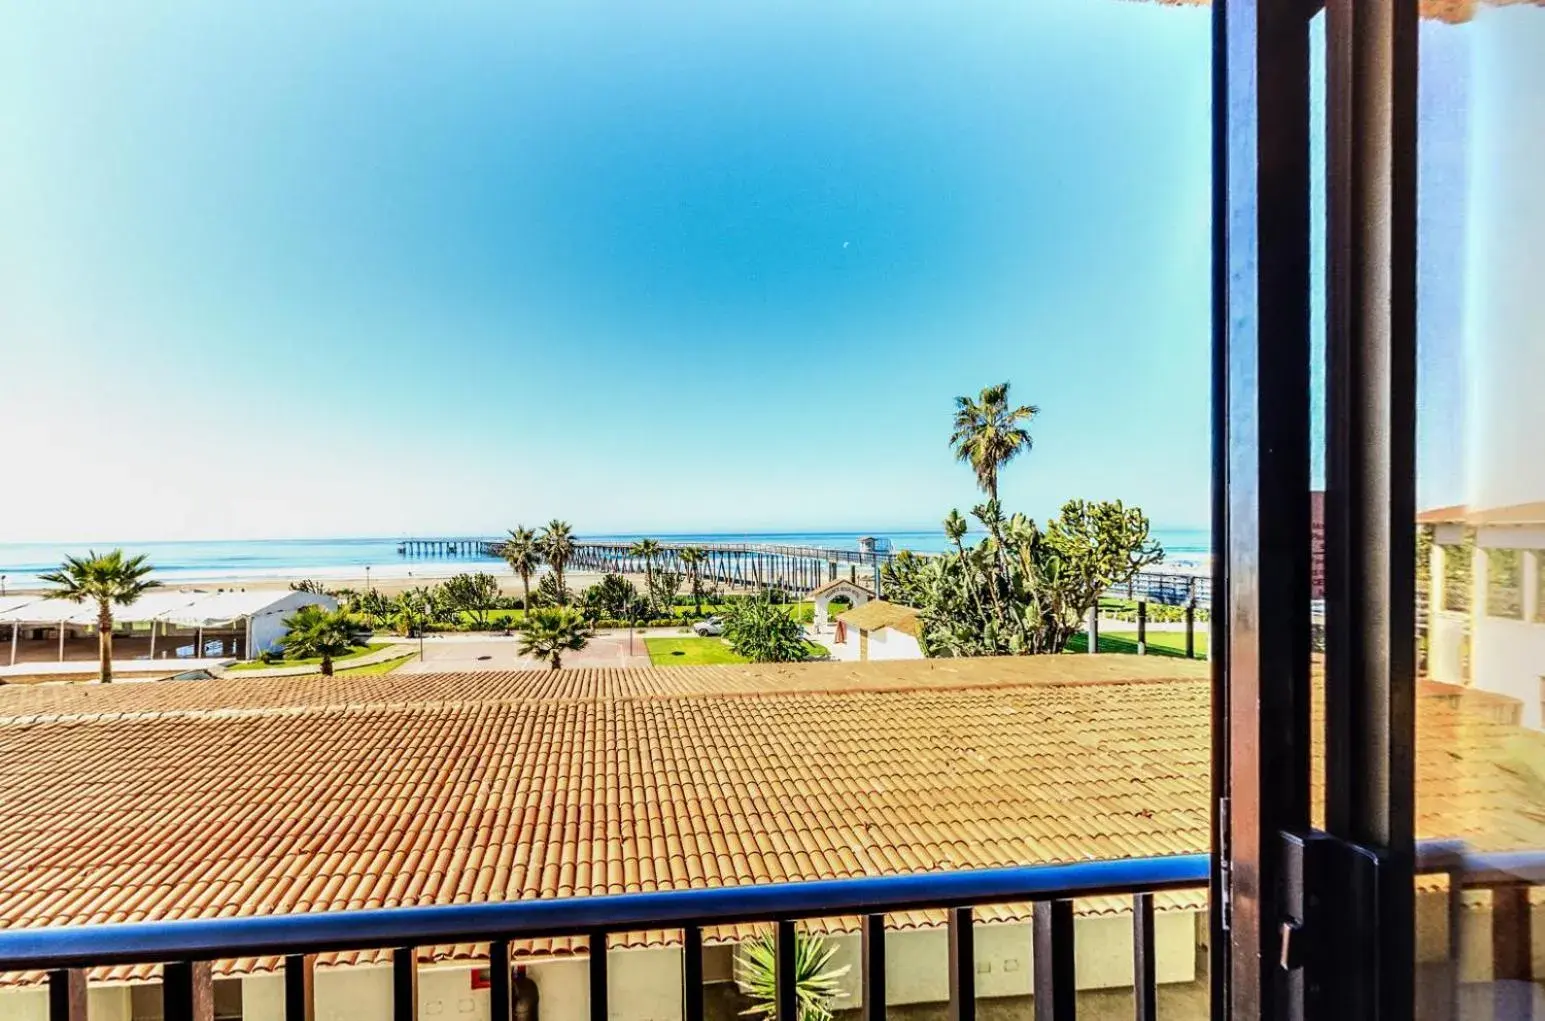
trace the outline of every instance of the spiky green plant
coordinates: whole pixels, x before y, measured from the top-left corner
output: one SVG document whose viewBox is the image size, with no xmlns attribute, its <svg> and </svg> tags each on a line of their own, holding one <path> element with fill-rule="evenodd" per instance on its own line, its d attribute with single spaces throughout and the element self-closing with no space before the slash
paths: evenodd
<svg viewBox="0 0 1545 1021">
<path fill-rule="evenodd" d="M 845 997 L 839 981 L 849 970 L 848 966 L 834 967 L 832 963 L 838 948 L 814 933 L 797 932 L 794 943 L 795 990 L 799 1021 L 831 1021 L 833 1004 Z M 771 934 L 763 933 L 740 944 L 735 959 L 736 979 L 753 1003 L 741 1013 L 771 1020 L 776 1017 L 776 942 Z"/>
</svg>

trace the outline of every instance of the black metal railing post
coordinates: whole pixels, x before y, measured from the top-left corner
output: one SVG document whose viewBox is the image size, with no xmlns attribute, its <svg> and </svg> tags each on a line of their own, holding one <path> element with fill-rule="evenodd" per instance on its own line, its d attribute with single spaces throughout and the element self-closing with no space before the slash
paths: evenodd
<svg viewBox="0 0 1545 1021">
<path fill-rule="evenodd" d="M 589 994 L 589 1008 L 588 1015 L 591 1021 L 608 1021 L 609 1011 L 608 938 L 606 932 L 594 932 L 589 938 L 588 984 Z"/>
<path fill-rule="evenodd" d="M 1037 901 L 1034 905 L 1033 927 L 1034 1021 L 1074 1021 L 1076 1014 L 1076 980 L 1074 968 L 1074 925 L 1072 900 Z"/>
<path fill-rule="evenodd" d="M 776 922 L 774 976 L 775 1021 L 799 1021 L 797 979 L 797 944 L 798 936 L 795 923 L 791 918 Z"/>
<path fill-rule="evenodd" d="M 213 983 L 209 961 L 179 961 L 164 965 L 162 981 L 164 1021 L 213 1021 Z"/>
<path fill-rule="evenodd" d="M 1139 893 L 1133 897 L 1133 928 L 1134 998 L 1136 1021 L 1157 1021 L 1157 987 L 1155 949 L 1156 945 L 1153 894 Z"/>
<path fill-rule="evenodd" d="M 950 910 L 948 920 L 948 978 L 949 998 L 948 1021 L 971 1021 L 975 1016 L 975 987 L 974 916 L 971 907 L 959 907 Z"/>
<path fill-rule="evenodd" d="M 683 929 L 682 963 L 683 1003 L 683 1021 L 705 1021 L 705 1004 L 702 929 L 696 926 L 688 926 Z"/>
<path fill-rule="evenodd" d="M 416 948 L 410 946 L 394 949 L 392 957 L 392 999 L 393 1021 L 418 1021 L 418 980 Z"/>
<path fill-rule="evenodd" d="M 887 1021 L 885 929 L 883 914 L 869 914 L 864 917 L 862 937 L 862 969 L 863 1015 L 866 1021 Z"/>
<path fill-rule="evenodd" d="M 315 955 L 303 954 L 299 955 L 287 955 L 284 962 L 284 1021 L 315 1021 L 314 973 Z"/>
<path fill-rule="evenodd" d="M 513 1001 L 512 994 L 512 974 L 509 942 L 504 940 L 495 940 L 489 946 L 489 971 L 490 1021 L 511 1021 Z"/>
<path fill-rule="evenodd" d="M 48 980 L 49 1021 L 87 1021 L 87 981 L 84 969 L 62 969 L 49 972 Z"/>
</svg>

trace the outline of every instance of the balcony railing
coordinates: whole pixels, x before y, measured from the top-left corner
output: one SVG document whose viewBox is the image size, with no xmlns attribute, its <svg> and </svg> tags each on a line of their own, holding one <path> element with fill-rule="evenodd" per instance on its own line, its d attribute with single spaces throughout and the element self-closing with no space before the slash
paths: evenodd
<svg viewBox="0 0 1545 1021">
<path fill-rule="evenodd" d="M 517 902 L 382 909 L 326 913 L 0 931 L 0 972 L 48 972 L 50 1021 L 84 1021 L 87 967 L 161 963 L 165 1021 L 193 1021 L 212 1017 L 211 961 L 255 957 L 283 957 L 286 1021 L 314 1017 L 312 973 L 314 954 L 336 951 L 391 949 L 393 1019 L 417 1018 L 417 947 L 485 942 L 489 944 L 491 1019 L 507 1021 L 513 1016 L 510 942 L 545 937 L 579 937 L 589 939 L 589 1018 L 608 1018 L 607 935 L 664 928 L 682 930 L 683 1018 L 689 1021 L 704 1019 L 703 929 L 736 923 L 775 922 L 778 1021 L 797 1021 L 793 950 L 798 919 L 861 915 L 863 1016 L 880 1020 L 886 1014 L 885 914 L 923 909 L 947 909 L 950 1018 L 973 1018 L 976 974 L 971 930 L 974 905 L 1033 903 L 1033 994 L 1037 1021 L 1062 1021 L 1075 1017 L 1073 899 L 1117 895 L 1132 896 L 1135 1016 L 1141 1021 L 1156 1017 L 1154 893 L 1206 886 L 1209 856 L 1186 855 L 1038 866 Z M 1474 856 L 1455 843 L 1431 843 L 1420 848 L 1418 872 L 1449 875 L 1451 934 L 1459 930 L 1459 898 L 1466 888 L 1492 890 L 1496 977 L 1529 979 L 1529 886 L 1545 884 L 1545 853 Z"/>
</svg>

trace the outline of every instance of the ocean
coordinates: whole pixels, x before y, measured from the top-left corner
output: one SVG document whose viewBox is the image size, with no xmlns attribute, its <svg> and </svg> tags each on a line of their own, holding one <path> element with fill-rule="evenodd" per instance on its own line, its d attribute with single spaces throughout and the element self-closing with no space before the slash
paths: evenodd
<svg viewBox="0 0 1545 1021">
<path fill-rule="evenodd" d="M 360 578 L 368 567 L 372 577 L 404 577 L 410 572 L 431 573 L 437 569 L 476 568 L 478 564 L 496 562 L 480 557 L 401 556 L 397 550 L 399 538 L 277 539 L 220 541 L 53 543 L 0 543 L 0 583 L 7 591 L 38 587 L 38 574 L 55 569 L 66 556 L 121 547 L 130 554 L 144 554 L 155 568 L 154 576 L 164 584 L 175 585 L 271 577 Z M 937 553 L 949 547 L 941 531 L 881 531 L 814 531 L 804 532 L 652 534 L 652 538 L 675 542 L 747 542 L 857 549 L 860 536 L 888 538 L 895 548 Z M 1206 529 L 1156 529 L 1154 534 L 1166 551 L 1165 567 L 1201 569 L 1210 559 L 1210 535 Z M 645 537 L 640 534 L 582 534 L 578 539 L 631 540 Z"/>
</svg>

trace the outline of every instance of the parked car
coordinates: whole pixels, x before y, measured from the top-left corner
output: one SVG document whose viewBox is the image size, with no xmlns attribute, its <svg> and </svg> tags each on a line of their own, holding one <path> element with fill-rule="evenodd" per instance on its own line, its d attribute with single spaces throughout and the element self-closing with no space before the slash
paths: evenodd
<svg viewBox="0 0 1545 1021">
<path fill-rule="evenodd" d="M 721 616 L 715 615 L 698 622 L 693 625 L 694 632 L 701 637 L 712 637 L 722 635 L 724 622 Z"/>
</svg>

